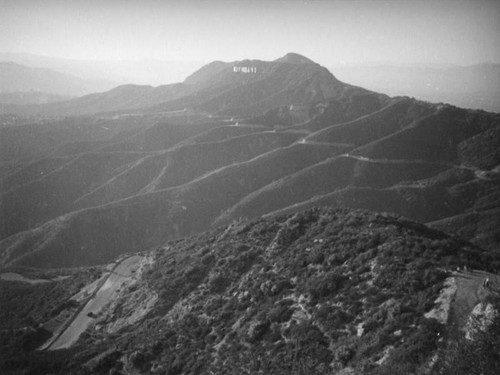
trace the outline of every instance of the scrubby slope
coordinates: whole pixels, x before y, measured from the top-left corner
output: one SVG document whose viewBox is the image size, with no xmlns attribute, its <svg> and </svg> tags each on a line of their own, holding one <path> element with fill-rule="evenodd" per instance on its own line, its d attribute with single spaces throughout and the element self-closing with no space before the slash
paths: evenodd
<svg viewBox="0 0 500 375">
<path fill-rule="evenodd" d="M 104 311 L 70 351 L 35 354 L 27 352 L 13 356 L 8 364 L 35 368 L 56 374 L 107 374 L 111 372 L 142 374 L 161 372 L 181 374 L 224 373 L 315 374 L 336 373 L 371 374 L 410 374 L 440 365 L 432 356 L 447 349 L 449 340 L 460 331 L 448 324 L 449 315 L 430 313 L 435 309 L 448 309 L 436 301 L 452 269 L 465 265 L 470 269 L 496 268 L 500 265 L 499 257 L 422 225 L 393 216 L 358 210 L 313 209 L 296 214 L 251 222 L 240 222 L 165 245 L 152 253 L 151 265 L 141 271 L 138 281 Z M 139 296 L 152 292 L 158 298 L 146 308 L 149 313 L 133 325 L 124 325 L 117 333 L 114 327 L 128 316 L 131 306 L 143 305 Z"/>
<path fill-rule="evenodd" d="M 61 156 L 75 154 L 71 152 L 66 152 L 62 155 L 61 147 L 70 144 L 89 142 L 93 143 L 94 148 L 104 146 L 100 141 L 109 142 L 116 142 L 139 127 L 145 127 L 151 124 L 150 118 L 143 118 L 140 122 L 136 119 L 129 118 L 115 119 L 80 117 L 81 118 L 45 119 L 20 118 L 15 124 L 0 127 L 0 163 L 13 162 L 17 164 L 28 161 L 33 161 L 49 155 L 57 154 Z"/>
<path fill-rule="evenodd" d="M 467 168 L 450 168 L 429 178 L 418 180 L 407 180 L 392 186 L 381 188 L 350 186 L 333 192 L 315 196 L 310 199 L 289 206 L 276 212 L 293 212 L 309 207 L 325 205 L 332 205 L 336 207 L 366 208 L 376 211 L 398 212 L 400 214 L 417 221 L 424 222 L 436 220 L 440 218 L 452 216 L 468 210 L 491 208 L 491 204 L 496 202 L 492 197 L 498 190 L 498 182 L 494 180 L 489 181 L 477 179 L 473 171 Z"/>
<path fill-rule="evenodd" d="M 455 162 L 459 161 L 458 154 L 459 146 L 479 133 L 499 127 L 500 123 L 500 115 L 490 114 L 480 111 L 471 111 L 449 106 L 439 106 L 435 114 L 421 118 L 410 127 L 394 133 L 359 148 L 356 152 L 360 155 L 372 158 L 403 159 L 416 159 L 430 161 L 446 161 Z"/>
<path fill-rule="evenodd" d="M 419 119 L 432 113 L 436 110 L 434 106 L 428 103 L 420 102 L 407 98 L 395 98 L 390 101 L 389 104 L 378 111 L 350 122 L 334 125 L 312 134 L 305 139 L 311 142 L 332 142 L 352 144 L 360 146 L 376 140 L 391 134 L 411 125 L 413 121 Z"/>
<path fill-rule="evenodd" d="M 325 194 L 351 186 L 377 188 L 388 187 L 403 181 L 416 180 L 432 176 L 446 169 L 446 166 L 422 162 L 392 161 L 371 161 L 359 160 L 353 157 L 343 155 L 338 157 L 327 160 L 264 187 L 254 192 L 241 201 L 222 217 L 223 222 L 227 222 L 239 217 L 246 217 L 253 218 L 312 198 L 316 196 Z"/>
<path fill-rule="evenodd" d="M 456 235 L 468 239 L 472 242 L 484 248 L 494 250 L 498 250 L 498 245 L 500 242 L 500 207 L 494 208 L 478 212 L 470 212 L 450 217 L 429 223 L 430 226 Z"/>
<path fill-rule="evenodd" d="M 228 166 L 208 174 L 187 184 L 172 188 L 135 196 L 97 207 L 89 208 L 58 217 L 32 230 L 18 233 L 0 242 L 2 264 L 16 263 L 26 265 L 36 265 L 40 267 L 88 265 L 101 263 L 112 259 L 118 255 L 141 248 L 150 248 L 170 239 L 205 230 L 221 212 L 229 208 L 254 190 L 339 152 L 336 146 L 324 146 L 295 144 L 291 146 L 266 153 L 248 161 Z"/>
<path fill-rule="evenodd" d="M 217 142 L 208 142 L 180 145 L 160 154 L 144 158 L 94 190 L 83 196 L 76 203 L 78 208 L 97 206 L 138 194 L 143 194 L 181 185 L 212 171 L 225 166 L 244 161 L 278 148 L 287 146 L 298 138 L 297 134 L 277 133 L 267 133 L 261 132 L 238 137 L 234 137 Z"/>
<path fill-rule="evenodd" d="M 49 173 L 43 175 L 38 179 L 12 189 L 1 195 L 0 200 L 0 210 L 4 216 L 5 221 L 0 222 L 0 238 L 4 238 L 20 231 L 32 228 L 48 220 L 67 212 L 71 209 L 74 201 L 112 176 L 118 168 L 139 159 L 143 155 L 139 153 L 87 153 L 77 157 Z"/>
</svg>

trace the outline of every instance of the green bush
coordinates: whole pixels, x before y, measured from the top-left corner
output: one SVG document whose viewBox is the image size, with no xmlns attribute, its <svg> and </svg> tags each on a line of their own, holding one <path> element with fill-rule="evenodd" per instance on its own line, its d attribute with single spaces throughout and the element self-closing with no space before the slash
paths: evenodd
<svg viewBox="0 0 500 375">
<path fill-rule="evenodd" d="M 333 271 L 329 271 L 323 275 L 312 278 L 307 284 L 307 290 L 313 299 L 313 300 L 317 300 L 334 294 L 341 288 L 343 284 L 348 278 L 340 273 Z"/>
</svg>

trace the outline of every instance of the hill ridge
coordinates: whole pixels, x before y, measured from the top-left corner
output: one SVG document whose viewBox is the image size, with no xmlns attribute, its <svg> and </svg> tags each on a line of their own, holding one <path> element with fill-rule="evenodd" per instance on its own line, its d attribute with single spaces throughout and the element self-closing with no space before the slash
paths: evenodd
<svg viewBox="0 0 500 375">
<path fill-rule="evenodd" d="M 88 254 L 96 265 L 140 243 L 147 248 L 162 241 L 202 231 L 217 223 L 269 214 L 273 212 L 318 204 L 387 210 L 426 222 L 476 211 L 481 212 L 499 206 L 498 172 L 495 168 L 500 164 L 500 115 L 423 102 L 406 97 L 392 98 L 340 82 L 324 68 L 292 54 L 284 57 L 298 63 L 252 60 L 233 62 L 214 62 L 201 68 L 183 83 L 154 88 L 146 86 L 124 86 L 107 93 L 80 98 L 78 102 L 92 107 L 97 101 L 101 110 L 111 104 L 115 110 L 98 116 L 70 117 L 57 120 L 36 120 L 30 125 L 8 125 L 0 129 L 0 137 L 6 140 L 0 167 L 8 173 L 3 184 L 0 251 L 4 256 L 3 264 L 42 262 L 46 267 L 50 263 L 48 254 L 58 254 L 58 262 L 72 262 L 71 255 L 81 262 Z M 495 246 L 495 231 L 482 225 L 480 229 L 488 232 L 488 248 Z M 456 224 L 470 225 L 467 221 L 459 220 L 449 230 L 460 230 Z M 28 183 L 10 189 L 13 180 Z M 78 215 L 57 217 L 78 210 Z M 67 156 L 66 163 L 53 157 Z"/>
</svg>

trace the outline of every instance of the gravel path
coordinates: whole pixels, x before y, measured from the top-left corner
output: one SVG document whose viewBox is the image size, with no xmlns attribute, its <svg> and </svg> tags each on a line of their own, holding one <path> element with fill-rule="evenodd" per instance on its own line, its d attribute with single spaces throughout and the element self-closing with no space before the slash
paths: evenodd
<svg viewBox="0 0 500 375">
<path fill-rule="evenodd" d="M 469 315 L 473 309 L 479 302 L 483 301 L 486 296 L 492 293 L 498 293 L 500 290 L 500 275 L 493 274 L 484 271 L 474 270 L 466 272 L 454 272 L 453 277 L 455 277 L 457 286 L 457 291 L 451 307 L 453 312 L 451 323 L 460 327 L 464 327 L 467 321 Z M 491 287 L 487 288 L 483 287 L 483 283 L 486 278 L 489 278 Z"/>
</svg>

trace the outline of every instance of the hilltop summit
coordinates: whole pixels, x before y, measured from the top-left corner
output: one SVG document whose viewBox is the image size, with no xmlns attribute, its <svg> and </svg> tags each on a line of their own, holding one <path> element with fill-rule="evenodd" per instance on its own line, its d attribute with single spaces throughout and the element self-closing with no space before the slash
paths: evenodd
<svg viewBox="0 0 500 375">
<path fill-rule="evenodd" d="M 0 108 L 0 112 L 9 111 L 16 113 L 56 116 L 93 115 L 97 114 L 114 115 L 137 113 L 159 113 L 163 114 L 187 109 L 193 111 L 240 118 L 260 116 L 271 110 L 277 110 L 281 107 L 290 107 L 301 108 L 302 112 L 291 121 L 295 123 L 303 122 L 309 119 L 309 107 L 335 100 L 348 100 L 354 96 L 368 94 L 367 90 L 350 86 L 339 81 L 324 67 L 301 55 L 294 53 L 289 53 L 279 59 L 272 61 L 265 61 L 254 59 L 246 59 L 229 62 L 215 61 L 203 66 L 180 83 L 155 87 L 132 85 L 125 85 L 109 91 L 89 95 L 58 103 L 47 105 Z"/>
<path fill-rule="evenodd" d="M 291 52 L 289 53 L 288 53 L 284 56 L 275 60 L 275 62 L 287 63 L 294 64 L 318 64 L 316 63 L 310 59 L 302 55 L 295 53 Z"/>
</svg>

